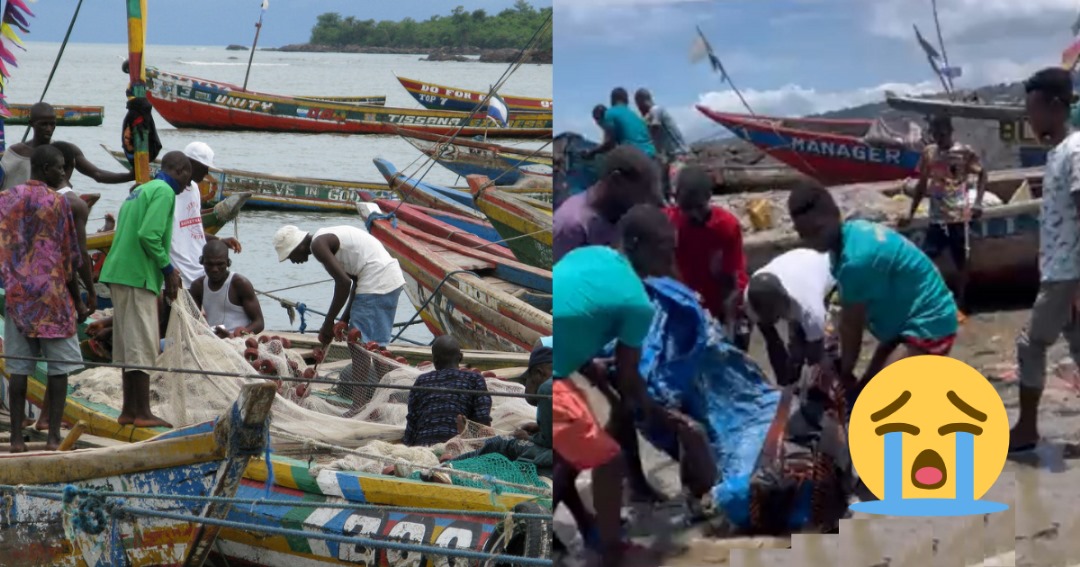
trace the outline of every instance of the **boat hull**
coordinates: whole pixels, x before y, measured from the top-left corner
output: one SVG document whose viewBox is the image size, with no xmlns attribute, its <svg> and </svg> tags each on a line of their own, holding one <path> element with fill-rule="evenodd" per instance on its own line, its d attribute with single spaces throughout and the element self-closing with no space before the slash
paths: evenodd
<svg viewBox="0 0 1080 567">
<path fill-rule="evenodd" d="M 229 222 L 235 218 L 250 198 L 250 194 L 242 193 L 237 193 L 218 203 L 212 208 L 202 210 L 202 221 L 204 230 L 210 234 L 215 234 Z M 91 251 L 99 251 L 106 254 L 110 248 L 116 231 L 107 231 L 87 234 L 87 249 Z"/>
<path fill-rule="evenodd" d="M 553 216 L 550 210 L 542 211 L 530 205 L 524 200 L 505 193 L 494 187 L 486 186 L 487 179 L 480 176 L 470 176 L 468 180 L 476 204 L 499 233 L 503 241 L 513 252 L 516 258 L 521 262 L 547 270 L 551 270 L 553 263 Z"/>
<path fill-rule="evenodd" d="M 524 182 L 551 184 L 553 171 L 551 154 L 518 149 L 479 141 L 458 138 L 452 141 L 447 138 L 411 131 L 407 129 L 399 129 L 397 133 L 424 154 L 444 167 L 462 177 L 475 174 L 487 176 L 494 181 L 496 185 L 513 185 Z"/>
<path fill-rule="evenodd" d="M 449 110 L 463 112 L 474 112 L 487 96 L 485 93 L 419 81 L 401 77 L 397 77 L 402 86 L 424 107 L 433 110 Z M 511 114 L 528 112 L 539 113 L 553 113 L 553 100 L 549 99 L 504 95 L 500 94 Z"/>
<path fill-rule="evenodd" d="M 486 115 L 333 103 L 310 99 L 301 99 L 237 90 L 230 85 L 156 71 L 152 74 L 148 71 L 150 82 L 147 97 L 161 116 L 175 127 L 221 130 L 356 134 L 393 134 L 395 127 L 405 126 L 443 135 L 475 136 L 537 138 L 551 136 L 552 119 L 550 114 L 529 114 L 510 117 L 506 128 L 497 127 Z"/>
<path fill-rule="evenodd" d="M 103 123 L 104 106 L 83 106 L 59 105 L 54 107 L 57 122 L 57 126 L 99 126 Z M 9 108 L 11 116 L 3 119 L 4 125 L 28 125 L 32 104 L 12 104 Z"/>
<path fill-rule="evenodd" d="M 914 176 L 921 154 L 916 150 L 898 145 L 871 144 L 853 136 L 805 131 L 773 124 L 767 121 L 744 115 L 721 113 L 699 105 L 698 110 L 713 120 L 724 126 L 740 138 L 752 144 L 776 159 L 826 185 L 833 185 L 894 180 Z"/>
<path fill-rule="evenodd" d="M 390 188 L 396 193 L 397 197 L 408 203 L 486 221 L 482 212 L 477 209 L 468 193 L 452 190 L 418 179 L 404 176 L 391 162 L 381 158 L 376 158 L 373 162 L 385 179 Z M 498 240 L 498 235 L 493 231 L 490 238 L 483 235 L 478 235 L 487 240 Z"/>
<path fill-rule="evenodd" d="M 981 104 L 957 102 L 946 100 L 899 96 L 892 93 L 886 93 L 886 104 L 891 108 L 902 111 L 921 113 L 929 116 L 934 115 L 946 116 L 954 118 L 1000 121 L 1014 121 L 1023 120 L 1027 114 L 1026 109 L 1020 105 Z"/>
</svg>

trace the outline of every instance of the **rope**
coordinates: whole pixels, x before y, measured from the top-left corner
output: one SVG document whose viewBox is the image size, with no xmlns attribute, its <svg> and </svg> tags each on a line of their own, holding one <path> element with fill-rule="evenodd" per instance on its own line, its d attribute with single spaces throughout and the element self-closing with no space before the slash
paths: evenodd
<svg viewBox="0 0 1080 567">
<path fill-rule="evenodd" d="M 305 332 L 307 327 L 306 320 L 306 315 L 307 309 L 306 304 L 302 303 L 296 304 L 296 310 L 300 317 L 300 324 L 298 329 L 301 334 Z"/>
<path fill-rule="evenodd" d="M 355 449 L 348 448 L 285 432 L 279 432 L 279 437 L 307 443 L 312 446 L 355 455 L 392 464 L 405 466 L 429 473 L 439 472 L 490 484 L 494 487 L 503 486 L 516 489 L 529 494 L 545 497 L 553 496 L 551 490 L 539 487 L 508 482 L 497 479 L 489 475 L 485 475 L 438 466 L 434 467 L 427 467 L 408 461 L 388 456 L 368 453 Z"/>
<path fill-rule="evenodd" d="M 153 372 L 173 373 L 202 375 L 206 377 L 217 376 L 267 380 L 268 376 L 260 374 L 244 374 L 196 369 L 187 369 L 87 361 L 77 360 L 25 357 L 6 354 L 0 354 L 0 359 L 36 361 L 54 364 L 80 364 L 99 367 L 104 367 Z M 364 387 L 396 389 L 401 390 L 420 391 L 474 395 L 482 395 L 536 399 L 552 399 L 552 395 L 500 392 L 432 387 L 380 384 L 365 384 Z M 274 376 L 269 379 L 293 382 L 339 385 L 341 381 L 315 378 L 309 379 L 282 376 Z"/>
<path fill-rule="evenodd" d="M 365 222 L 365 229 L 371 234 L 371 227 L 374 222 L 378 220 L 390 220 L 392 227 L 396 229 L 398 225 L 395 214 L 397 210 L 401 205 L 401 201 L 392 213 L 374 213 L 369 215 Z"/>
<path fill-rule="evenodd" d="M 507 173 L 518 168 L 517 166 L 536 156 L 549 145 L 552 144 L 553 140 L 549 140 L 541 146 L 521 160 L 518 160 L 517 164 L 512 167 L 505 170 L 496 177 L 490 180 L 490 184 L 494 185 L 495 181 L 503 177 Z"/>
<path fill-rule="evenodd" d="M 457 270 L 447 273 L 432 292 L 430 296 L 421 304 L 416 313 L 397 334 L 392 338 L 390 342 L 394 342 L 398 340 L 408 327 L 415 323 L 417 319 L 425 309 L 432 299 L 438 296 L 441 288 L 452 276 L 462 273 L 467 273 L 479 278 L 477 274 L 468 270 Z M 393 217 L 395 213 L 390 213 L 389 216 Z"/>
<path fill-rule="evenodd" d="M 43 101 L 48 90 L 62 56 L 64 52 L 83 2 L 83 0 L 79 0 L 72 18 L 70 22 L 61 46 L 53 65 L 44 88 L 39 102 Z M 21 142 L 25 142 L 33 126 L 28 126 L 24 132 Z"/>
<path fill-rule="evenodd" d="M 308 286 L 321 284 L 335 281 L 331 278 L 329 279 L 321 280 L 292 286 L 284 288 L 275 289 L 268 292 L 261 292 L 257 290 L 255 292 L 270 296 L 268 294 L 295 289 Z"/>
<path fill-rule="evenodd" d="M 500 244 L 523 238 L 530 238 L 536 235 L 551 232 L 547 228 L 542 230 L 539 230 L 513 237 L 490 242 L 477 246 L 471 247 L 475 249 L 482 249 L 492 245 L 502 245 Z"/>
<path fill-rule="evenodd" d="M 215 503 L 248 504 L 262 506 L 287 506 L 296 508 L 311 509 L 320 508 L 350 510 L 373 510 L 406 513 L 431 514 L 447 514 L 447 509 L 435 508 L 405 507 L 348 502 L 339 503 L 333 502 L 316 502 L 304 500 L 256 499 L 214 496 L 204 496 L 173 494 L 161 494 L 115 491 L 102 491 L 94 489 L 71 486 L 60 488 L 17 485 L 0 485 L 0 492 L 6 493 L 3 500 L 7 502 L 13 494 L 25 494 L 35 496 L 64 494 L 70 489 L 80 496 L 94 494 L 99 494 L 106 498 L 119 498 L 143 500 L 171 500 L 206 503 Z M 466 511 L 469 516 L 492 518 L 504 518 L 507 514 L 503 512 L 483 511 Z M 512 513 L 514 518 L 543 519 L 551 520 L 552 514 Z"/>
</svg>

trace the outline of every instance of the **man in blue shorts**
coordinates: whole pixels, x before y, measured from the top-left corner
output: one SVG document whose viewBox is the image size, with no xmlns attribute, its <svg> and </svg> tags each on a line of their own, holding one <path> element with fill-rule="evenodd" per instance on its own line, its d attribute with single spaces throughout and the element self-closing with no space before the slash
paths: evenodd
<svg viewBox="0 0 1080 567">
<path fill-rule="evenodd" d="M 908 357 L 928 354 L 949 355 L 958 327 L 956 303 L 932 261 L 915 245 L 894 230 L 879 224 L 861 220 L 842 221 L 841 212 L 827 189 L 817 185 L 801 185 L 789 194 L 788 206 L 796 231 L 808 247 L 831 254 L 832 272 L 839 288 L 841 304 L 840 325 L 840 375 L 852 397 L 856 397 L 861 386 L 892 362 Z M 864 328 L 880 342 L 861 379 L 855 380 L 854 371 L 860 355 Z"/>
</svg>

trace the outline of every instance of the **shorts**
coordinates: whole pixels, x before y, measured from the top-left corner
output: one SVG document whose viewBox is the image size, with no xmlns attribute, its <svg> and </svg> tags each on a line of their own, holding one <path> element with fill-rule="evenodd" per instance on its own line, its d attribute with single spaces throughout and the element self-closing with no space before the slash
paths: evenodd
<svg viewBox="0 0 1080 567">
<path fill-rule="evenodd" d="M 47 376 L 55 376 L 69 374 L 83 369 L 83 359 L 77 335 L 67 338 L 37 338 L 25 337 L 17 328 L 13 321 L 9 319 L 4 324 L 4 339 L 3 348 L 6 355 L 22 357 L 41 357 L 47 359 L 70 361 L 59 363 L 47 363 Z M 7 359 L 5 363 L 7 372 L 12 375 L 32 375 L 38 362 L 31 360 Z"/>
<path fill-rule="evenodd" d="M 110 284 L 110 290 L 114 308 L 112 341 L 113 345 L 112 354 L 114 363 L 141 366 L 154 366 L 160 346 L 158 306 L 157 295 L 148 290 L 119 284 Z"/>
<path fill-rule="evenodd" d="M 908 336 L 901 336 L 902 343 L 925 351 L 929 354 L 943 356 L 948 356 L 955 342 L 956 334 L 944 337 L 931 339 Z"/>
<path fill-rule="evenodd" d="M 931 224 L 927 227 L 927 231 L 922 250 L 933 260 L 946 250 L 950 252 L 953 261 L 958 269 L 963 269 L 966 265 L 968 259 L 967 238 L 965 223 Z"/>
<path fill-rule="evenodd" d="M 393 328 L 398 306 L 399 297 L 403 290 L 403 286 L 384 294 L 357 293 L 354 297 L 349 319 L 351 327 L 359 330 L 364 342 L 374 341 L 381 346 L 387 346 L 393 337 Z"/>
<path fill-rule="evenodd" d="M 609 463 L 621 453 L 621 447 L 611 435 L 598 423 L 589 406 L 585 395 L 568 379 L 553 380 L 552 419 L 552 436 L 553 448 L 559 456 L 579 471 L 591 470 Z"/>
</svg>

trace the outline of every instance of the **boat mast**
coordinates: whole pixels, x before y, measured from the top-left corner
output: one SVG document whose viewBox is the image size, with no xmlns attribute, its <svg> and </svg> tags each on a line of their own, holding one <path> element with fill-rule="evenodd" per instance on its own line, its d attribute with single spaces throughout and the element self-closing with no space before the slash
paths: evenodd
<svg viewBox="0 0 1080 567">
<path fill-rule="evenodd" d="M 130 88 L 132 98 L 146 100 L 146 81 L 144 56 L 147 4 L 147 0 L 127 0 L 129 64 Z M 149 131 L 144 121 L 133 122 L 131 130 L 133 139 L 134 155 L 133 167 L 137 183 L 141 184 L 150 180 L 149 157 Z"/>
<path fill-rule="evenodd" d="M 937 0 L 931 0 L 935 25 L 943 62 L 946 73 L 942 73 L 948 81 L 950 96 L 955 88 L 952 81 L 952 71 L 949 63 L 940 25 L 937 4 Z"/>
<path fill-rule="evenodd" d="M 250 52 L 242 90 L 246 91 L 247 86 L 254 54 L 256 49 L 257 43 L 261 29 L 263 16 L 268 6 L 268 0 L 262 0 L 259 20 L 255 23 L 256 31 L 252 47 Z"/>
</svg>

